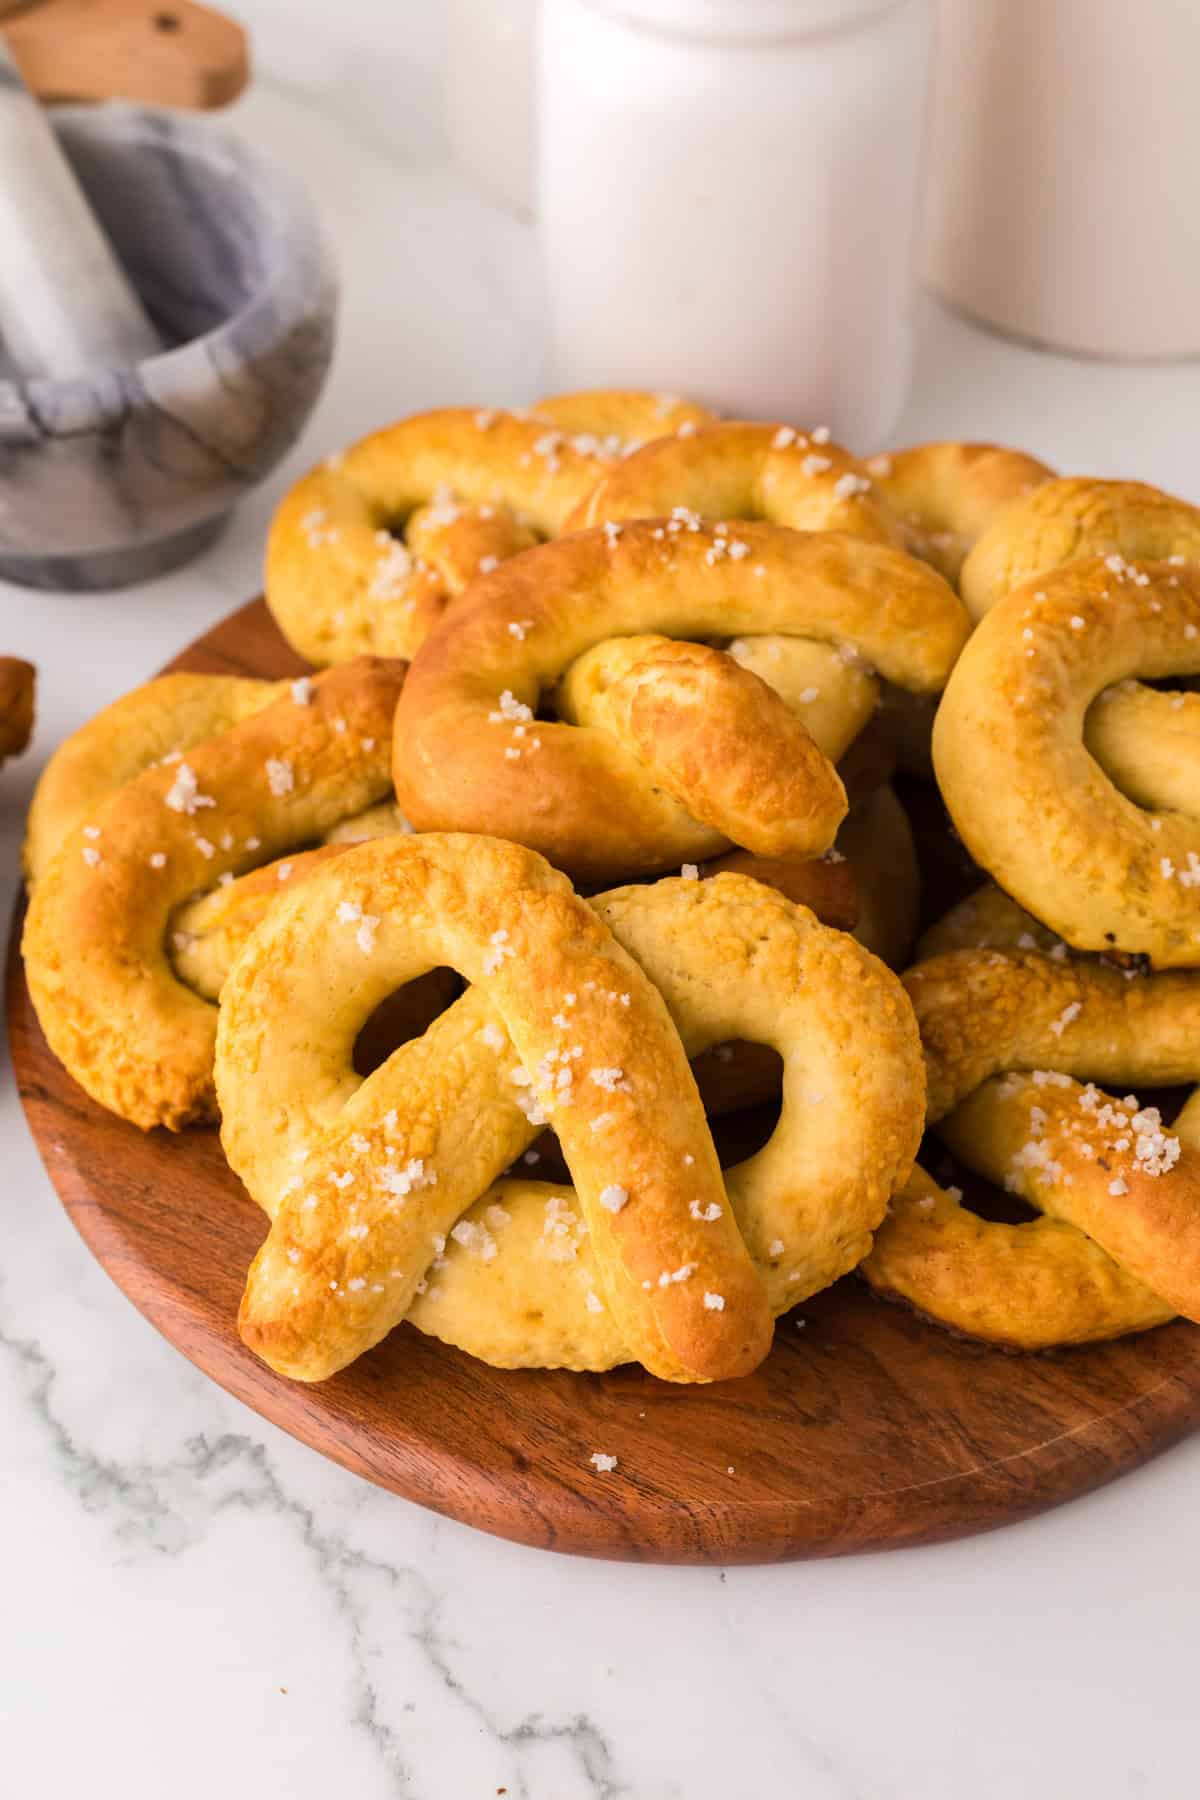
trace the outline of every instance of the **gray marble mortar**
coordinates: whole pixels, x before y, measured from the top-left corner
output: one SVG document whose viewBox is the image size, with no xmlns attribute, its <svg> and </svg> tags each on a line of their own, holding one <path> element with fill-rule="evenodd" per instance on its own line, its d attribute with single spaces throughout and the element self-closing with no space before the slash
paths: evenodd
<svg viewBox="0 0 1200 1800">
<path fill-rule="evenodd" d="M 75 380 L 22 380 L 0 354 L 0 577 L 35 587 L 82 590 L 123 586 L 168 570 L 195 555 L 218 535 L 237 499 L 267 475 L 294 442 L 319 395 L 330 361 L 336 306 L 335 276 L 310 200 L 288 172 L 206 121 L 155 107 L 111 105 L 54 108 L 54 126 L 90 202 L 163 339 L 164 351 L 133 368 L 102 370 Z"/>
</svg>

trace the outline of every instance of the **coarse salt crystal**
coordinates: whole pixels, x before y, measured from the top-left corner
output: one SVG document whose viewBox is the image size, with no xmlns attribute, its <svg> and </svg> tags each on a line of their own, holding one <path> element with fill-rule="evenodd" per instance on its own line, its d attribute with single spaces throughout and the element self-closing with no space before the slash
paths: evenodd
<svg viewBox="0 0 1200 1800">
<path fill-rule="evenodd" d="M 859 496 L 870 491 L 871 484 L 869 480 L 853 472 L 847 471 L 834 484 L 834 495 L 840 499 L 847 499 Z"/>
<path fill-rule="evenodd" d="M 1056 1036 L 1061 1037 L 1063 1033 L 1078 1017 L 1082 1010 L 1082 1004 L 1077 1001 L 1068 1004 L 1058 1018 L 1051 1022 L 1050 1029 Z"/>
<path fill-rule="evenodd" d="M 164 797 L 165 803 L 171 810 L 191 816 L 200 808 L 217 806 L 215 799 L 199 792 L 196 775 L 187 763 L 180 762 L 177 767 L 174 781 Z"/>
<path fill-rule="evenodd" d="M 267 758 L 265 765 L 268 784 L 273 797 L 282 797 L 293 790 L 295 785 L 293 765 L 285 759 Z"/>
</svg>

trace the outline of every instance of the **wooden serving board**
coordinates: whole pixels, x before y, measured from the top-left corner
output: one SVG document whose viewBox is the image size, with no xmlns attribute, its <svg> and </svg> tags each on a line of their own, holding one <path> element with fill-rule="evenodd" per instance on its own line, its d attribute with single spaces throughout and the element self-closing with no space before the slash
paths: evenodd
<svg viewBox="0 0 1200 1800">
<path fill-rule="evenodd" d="M 357 1474 L 470 1525 L 535 1546 L 629 1560 L 710 1563 L 752 1562 L 873 1550 L 954 1538 L 1032 1515 L 1110 1481 L 1178 1440 L 1200 1420 L 1200 1330 L 1181 1322 L 1115 1345 L 1019 1358 L 957 1340 L 846 1280 L 780 1322 L 772 1355 L 751 1378 L 708 1388 L 669 1387 L 631 1367 L 604 1376 L 496 1371 L 403 1326 L 369 1356 L 318 1388 L 287 1383 L 240 1345 L 234 1320 L 246 1270 L 266 1223 L 224 1164 L 215 1132 L 144 1135 L 93 1105 L 48 1053 L 30 1003 L 17 955 L 18 914 L 10 957 L 8 1007 L 13 1058 L 28 1119 L 53 1183 L 77 1228 L 107 1272 L 148 1319 L 197 1366 L 263 1416 Z M 301 672 L 260 603 L 252 603 L 183 653 L 172 667 L 277 677 Z M 601 1475 L 589 1463 L 594 1450 L 618 1456 L 617 1470 Z"/>
<path fill-rule="evenodd" d="M 233 20 L 192 0 L 0 0 L 0 17 L 8 45 L 27 85 L 42 101 L 119 99 L 159 105 L 204 109 L 226 106 L 244 90 L 249 77 L 249 53 L 245 31 Z"/>
</svg>

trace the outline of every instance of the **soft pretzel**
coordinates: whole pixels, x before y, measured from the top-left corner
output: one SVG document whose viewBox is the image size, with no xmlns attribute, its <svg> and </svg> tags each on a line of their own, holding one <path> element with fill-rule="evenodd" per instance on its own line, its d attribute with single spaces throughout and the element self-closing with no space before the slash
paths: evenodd
<svg viewBox="0 0 1200 1800">
<path fill-rule="evenodd" d="M 587 904 L 533 852 L 494 839 L 436 835 L 373 841 L 325 863 L 275 905 L 234 966 L 222 996 L 217 1061 L 223 1143 L 231 1163 L 273 1222 L 251 1270 L 240 1318 L 244 1339 L 276 1369 L 304 1380 L 322 1379 L 379 1341 L 402 1317 L 499 1364 L 600 1368 L 634 1358 L 668 1380 L 715 1379 L 749 1371 L 768 1350 L 771 1317 L 854 1266 L 916 1151 L 922 1103 L 921 1052 L 899 982 L 855 943 L 759 884 L 737 875 L 620 889 Z M 686 1058 L 732 1036 L 774 1043 L 785 1059 L 783 1116 L 765 1149 L 722 1179 Z M 464 997 L 364 1082 L 354 1076 L 349 1057 L 361 1023 L 381 997 L 428 968 L 449 963 L 474 984 Z M 551 1118 L 578 1187 L 574 1191 L 522 1183 L 492 1186 Z"/>
<path fill-rule="evenodd" d="M 30 991 L 48 1043 L 75 1078 L 99 1102 L 145 1129 L 161 1123 L 173 1129 L 213 1116 L 212 1062 L 216 1009 L 179 981 L 170 962 L 168 936 L 171 914 L 188 897 L 318 836 L 328 826 L 381 800 L 389 792 L 390 726 L 404 665 L 365 661 L 293 687 L 263 710 L 120 787 L 67 836 L 37 881 L 27 919 L 23 946 Z"/>
<path fill-rule="evenodd" d="M 929 442 L 870 457 L 862 465 L 883 498 L 911 531 L 910 549 L 932 562 L 947 579 L 957 585 L 966 555 L 1004 509 L 1054 477 L 1054 471 L 1027 453 L 988 443 Z"/>
<path fill-rule="evenodd" d="M 1145 812 L 1116 788 L 1090 752 L 1086 720 L 1102 692 L 1131 677 L 1185 677 L 1200 673 L 1200 572 L 1166 564 L 1128 565 L 1120 559 L 1092 558 L 1071 563 L 1007 595 L 981 621 L 950 678 L 935 724 L 933 744 L 938 783 L 954 823 L 973 856 L 1020 904 L 1075 948 L 1145 954 L 1162 968 L 1200 963 L 1200 905 L 1191 893 L 1200 881 L 1200 792 L 1187 789 L 1168 765 L 1174 799 L 1188 801 L 1187 810 Z M 1143 767 L 1142 798 L 1152 797 L 1154 766 L 1134 745 L 1131 759 Z M 1170 696 L 1156 695 L 1149 709 L 1155 716 L 1174 707 Z M 1122 703 L 1121 696 L 1099 707 L 1104 720 Z"/>
<path fill-rule="evenodd" d="M 1104 1338 L 1158 1324 L 1178 1311 L 1200 1319 L 1200 1133 L 1185 1145 L 1131 1095 L 1115 1101 L 1091 1082 L 1169 1086 L 1200 1078 L 1200 976 L 1180 972 L 1131 977 L 1096 963 L 1060 961 L 1034 951 L 960 950 L 918 965 L 904 979 L 920 1025 L 927 1066 L 929 1119 L 966 1166 L 1009 1188 L 1047 1216 L 1017 1227 L 978 1218 L 964 1209 L 957 1191 L 940 1189 L 924 1171 L 915 1169 L 863 1267 L 869 1281 L 961 1331 L 1025 1349 Z"/>
<path fill-rule="evenodd" d="M 1115 572 L 1123 561 L 1200 562 L 1200 509 L 1143 483 L 1085 478 L 1058 478 L 1041 484 L 1000 512 L 972 549 L 962 568 L 961 592 L 972 619 L 981 619 L 1004 595 L 1070 561 L 1098 556 L 1112 558 Z"/>
<path fill-rule="evenodd" d="M 957 588 L 965 555 L 996 517 L 1013 501 L 1054 476 L 1051 469 L 1026 453 L 991 444 L 944 441 L 918 445 L 868 458 L 862 467 L 905 526 L 909 551 L 927 560 Z M 881 694 L 881 719 L 892 737 L 899 765 L 905 772 L 923 780 L 933 780 L 930 743 L 938 696 L 917 697 L 887 686 Z"/>
<path fill-rule="evenodd" d="M 27 746 L 33 731 L 36 673 L 33 665 L 18 658 L 0 656 L 0 763 L 21 753 Z"/>
<path fill-rule="evenodd" d="M 578 505 L 567 525 L 572 531 L 613 522 L 662 517 L 681 506 L 709 519 L 764 520 L 806 531 L 842 531 L 880 544 L 902 544 L 903 527 L 862 471 L 862 465 L 824 432 L 802 432 L 789 426 L 726 421 L 649 442 L 606 472 Z"/>
<path fill-rule="evenodd" d="M 906 529 L 881 498 L 860 462 L 831 440 L 827 429 L 806 432 L 787 426 L 732 421 L 652 442 L 609 471 L 572 515 L 569 529 L 669 515 L 677 508 L 713 520 L 765 520 L 797 529 L 843 531 L 874 543 L 907 546 Z M 772 637 L 760 642 L 748 636 L 737 652 L 737 658 L 783 692 L 818 694 L 822 711 L 847 744 L 879 702 L 879 684 L 867 670 L 850 679 L 836 650 L 825 644 L 781 645 Z"/>
<path fill-rule="evenodd" d="M 449 604 L 482 571 L 563 528 L 568 516 L 612 461 L 640 439 L 706 422 L 711 414 L 675 396 L 602 390 L 554 397 L 527 414 L 475 408 L 448 408 L 407 418 L 338 453 L 302 479 L 286 496 L 272 522 L 266 560 L 266 599 L 283 634 L 297 651 L 318 666 L 369 653 L 409 658 Z"/>
<path fill-rule="evenodd" d="M 40 776 L 30 806 L 23 855 L 26 877 L 32 887 L 69 833 L 78 827 L 113 793 L 155 763 L 192 749 L 197 743 L 225 731 L 259 711 L 288 691 L 288 683 L 210 674 L 177 673 L 155 677 L 108 705 L 59 745 Z"/>
<path fill-rule="evenodd" d="M 630 708 L 641 717 L 632 739 L 592 725 L 543 721 L 537 714 L 574 662 L 607 640 L 648 633 L 692 640 L 735 638 L 749 633 L 805 636 L 862 659 L 899 684 L 921 692 L 941 688 L 967 633 L 967 619 L 951 590 L 933 571 L 895 550 L 838 534 L 796 533 L 765 525 L 707 526 L 691 516 L 577 533 L 512 560 L 481 581 L 415 658 L 397 714 L 395 771 L 398 802 L 417 828 L 491 830 L 528 844 L 578 875 L 599 880 L 719 855 L 731 841 L 765 856 L 811 857 L 829 845 L 845 803 L 826 781 L 819 813 L 797 776 L 800 726 L 777 697 L 731 658 L 674 649 L 685 684 L 651 674 Z M 707 700 L 737 694 L 729 725 Z M 656 760 L 660 721 L 668 767 Z"/>
</svg>

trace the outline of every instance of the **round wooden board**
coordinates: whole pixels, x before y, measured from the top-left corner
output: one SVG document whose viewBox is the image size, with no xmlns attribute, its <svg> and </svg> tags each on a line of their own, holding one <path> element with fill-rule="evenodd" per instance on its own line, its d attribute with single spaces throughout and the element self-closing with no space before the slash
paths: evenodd
<svg viewBox="0 0 1200 1800">
<path fill-rule="evenodd" d="M 853 1277 L 804 1305 L 802 1331 L 795 1315 L 780 1321 L 773 1353 L 752 1378 L 709 1388 L 672 1388 L 631 1367 L 603 1376 L 493 1370 L 404 1326 L 349 1370 L 316 1388 L 288 1383 L 261 1364 L 239 1343 L 234 1324 L 245 1271 L 264 1233 L 264 1220 L 224 1163 L 215 1132 L 144 1135 L 91 1103 L 51 1056 L 36 1022 L 17 955 L 19 913 L 10 954 L 8 1008 L 13 1059 L 28 1119 L 53 1183 L 80 1233 L 115 1282 L 171 1343 L 227 1390 L 303 1442 L 383 1487 L 479 1528 L 532 1545 L 597 1556 L 668 1562 L 754 1562 L 887 1548 L 959 1537 L 1034 1514 L 1104 1484 L 1175 1442 L 1200 1420 L 1200 1331 L 1183 1322 L 1113 1345 L 1022 1359 L 959 1341 L 869 1294 Z M 179 657 L 173 667 L 276 677 L 301 672 L 260 602 L 242 609 Z M 597 1449 L 619 1458 L 616 1471 L 599 1475 L 588 1460 Z"/>
</svg>

